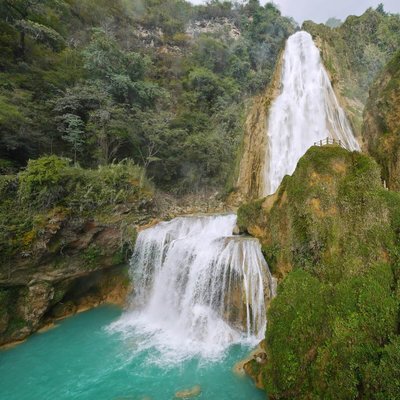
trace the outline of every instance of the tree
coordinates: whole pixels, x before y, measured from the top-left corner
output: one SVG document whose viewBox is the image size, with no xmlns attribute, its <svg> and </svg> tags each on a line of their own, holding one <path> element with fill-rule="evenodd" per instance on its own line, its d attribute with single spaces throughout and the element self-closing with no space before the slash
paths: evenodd
<svg viewBox="0 0 400 400">
<path fill-rule="evenodd" d="M 339 19 L 334 17 L 330 17 L 326 22 L 325 25 L 331 28 L 336 28 L 342 25 L 343 22 Z"/>
<path fill-rule="evenodd" d="M 85 141 L 83 137 L 84 131 L 84 124 L 82 120 L 79 116 L 72 114 L 65 114 L 63 117 L 63 121 L 64 123 L 62 129 L 65 134 L 61 137 L 70 144 L 73 150 L 74 154 L 74 164 L 78 163 L 77 162 L 77 153 L 82 151 Z"/>
<path fill-rule="evenodd" d="M 42 16 L 46 13 L 46 6 L 49 0 L 3 0 L 8 14 L 6 20 L 9 20 L 11 23 L 20 34 L 19 43 L 19 57 L 25 60 L 26 45 L 25 41 L 26 35 L 30 36 L 36 41 L 49 46 L 54 50 L 60 50 L 65 46 L 65 42 L 62 36 L 50 26 L 44 24 Z"/>
<path fill-rule="evenodd" d="M 381 3 L 377 6 L 376 11 L 382 15 L 387 15 L 387 14 L 384 9 L 384 5 L 385 4 Z"/>
<path fill-rule="evenodd" d="M 91 80 L 100 82 L 100 86 L 103 86 L 108 93 L 112 95 L 115 101 L 119 103 L 125 103 L 142 107 L 149 107 L 153 106 L 155 101 L 158 97 L 163 96 L 163 91 L 155 84 L 146 80 L 146 73 L 152 64 L 149 58 L 134 52 L 127 52 L 123 51 L 115 40 L 108 33 L 101 29 L 94 29 L 91 41 L 84 51 L 84 64 Z"/>
</svg>

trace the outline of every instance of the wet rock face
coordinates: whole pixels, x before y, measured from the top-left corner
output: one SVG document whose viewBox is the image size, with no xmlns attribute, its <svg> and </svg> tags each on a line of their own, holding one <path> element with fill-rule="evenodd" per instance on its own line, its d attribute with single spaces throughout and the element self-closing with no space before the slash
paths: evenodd
<svg viewBox="0 0 400 400">
<path fill-rule="evenodd" d="M 263 195 L 264 181 L 264 167 L 269 156 L 268 151 L 267 133 L 268 115 L 270 106 L 273 101 L 280 93 L 280 81 L 282 66 L 282 55 L 277 64 L 274 76 L 270 84 L 263 94 L 255 98 L 253 105 L 246 119 L 243 147 L 243 153 L 241 161 L 237 186 L 239 200 L 247 200 L 259 198 Z"/>
<path fill-rule="evenodd" d="M 0 346 L 11 342 L 23 340 L 31 334 L 54 321 L 97 306 L 104 303 L 123 305 L 130 289 L 127 270 L 127 266 L 118 266 L 102 269 L 87 272 L 79 276 L 70 276 L 59 282 L 50 280 L 30 283 L 26 286 L 0 288 Z"/>
<path fill-rule="evenodd" d="M 33 331 L 37 329 L 43 316 L 48 308 L 50 303 L 54 296 L 54 288 L 49 284 L 45 282 L 38 282 L 40 283 L 35 283 L 28 287 L 26 295 L 20 299 L 20 301 L 17 307 L 17 312 L 26 323 L 27 326 Z"/>
<path fill-rule="evenodd" d="M 15 341 L 22 340 L 54 319 L 73 314 L 78 310 L 94 307 L 105 302 L 122 303 L 129 287 L 126 266 L 136 235 L 133 220 L 130 226 L 119 221 L 109 224 L 99 223 L 93 220 L 86 221 L 78 218 L 70 219 L 66 216 L 54 215 L 28 251 L 9 260 L 11 268 L 4 267 L 0 269 L 0 345 Z M 118 215 L 112 217 L 119 219 Z"/>
<path fill-rule="evenodd" d="M 363 136 L 366 142 L 366 149 L 377 161 L 382 169 L 382 176 L 390 190 L 400 191 L 400 51 L 394 58 L 388 65 L 375 83 L 370 92 L 370 96 L 365 109 L 364 115 Z"/>
</svg>

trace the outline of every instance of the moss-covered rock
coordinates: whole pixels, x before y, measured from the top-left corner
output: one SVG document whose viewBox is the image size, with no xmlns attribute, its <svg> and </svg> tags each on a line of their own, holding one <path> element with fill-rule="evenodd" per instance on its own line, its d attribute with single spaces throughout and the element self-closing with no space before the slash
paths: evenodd
<svg viewBox="0 0 400 400">
<path fill-rule="evenodd" d="M 389 189 L 399 191 L 400 189 L 400 53 L 399 51 L 389 63 L 370 90 L 370 96 L 368 100 L 364 115 L 363 136 L 366 141 L 368 151 L 378 162 L 382 169 L 382 176 L 386 181 Z"/>
<path fill-rule="evenodd" d="M 266 258 L 273 272 L 280 280 L 277 297 L 273 300 L 268 313 L 268 326 L 266 336 L 267 364 L 259 366 L 259 376 L 271 399 L 317 399 L 386 398 L 385 393 L 393 393 L 393 386 L 385 386 L 386 376 L 378 371 L 381 365 L 392 365 L 398 354 L 396 347 L 399 331 L 399 262 L 400 194 L 385 190 L 380 179 L 380 169 L 374 159 L 359 153 L 351 153 L 338 147 L 312 147 L 300 161 L 294 174 L 285 178 L 276 194 L 241 207 L 238 213 L 239 226 L 261 240 Z M 398 367 L 391 379 L 399 379 Z"/>
<path fill-rule="evenodd" d="M 392 195 L 384 189 L 380 179 L 380 171 L 378 165 L 368 156 L 358 153 L 350 153 L 340 147 L 312 147 L 300 161 L 293 176 L 285 178 L 276 194 L 241 207 L 238 213 L 239 226 L 261 240 L 264 252 L 272 270 L 279 278 L 283 278 L 287 273 L 297 267 L 308 270 L 321 279 L 334 281 L 342 279 L 346 275 L 356 275 L 365 270 L 372 264 L 378 261 L 385 262 L 389 259 L 396 233 L 391 227 L 396 210 L 392 202 Z"/>
</svg>

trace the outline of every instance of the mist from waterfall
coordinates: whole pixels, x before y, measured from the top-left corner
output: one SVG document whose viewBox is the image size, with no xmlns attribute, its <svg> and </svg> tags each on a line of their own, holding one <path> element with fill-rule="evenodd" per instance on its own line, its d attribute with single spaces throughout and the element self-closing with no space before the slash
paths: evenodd
<svg viewBox="0 0 400 400">
<path fill-rule="evenodd" d="M 341 140 L 348 150 L 360 150 L 344 111 L 340 106 L 332 87 L 330 80 L 321 60 L 320 53 L 308 32 L 300 31 L 288 38 L 284 54 L 281 82 L 282 87 L 281 92 L 271 106 L 267 130 L 268 139 L 266 159 L 264 170 L 264 195 L 272 194 L 276 191 L 285 175 L 291 175 L 294 171 L 299 160 L 314 143 L 328 137 Z"/>
<path fill-rule="evenodd" d="M 162 222 L 153 227 L 140 232 L 131 263 L 131 272 L 135 290 L 131 298 L 128 310 L 111 328 L 128 336 L 141 337 L 140 349 L 154 347 L 161 353 L 163 359 L 172 362 L 196 356 L 204 358 L 219 358 L 230 345 L 237 343 L 255 344 L 263 338 L 265 332 L 266 318 L 265 297 L 272 297 L 274 290 L 274 282 L 263 256 L 259 242 L 253 238 L 234 236 L 232 233 L 236 224 L 236 215 L 220 215 L 216 216 L 180 217 L 168 222 Z"/>
</svg>

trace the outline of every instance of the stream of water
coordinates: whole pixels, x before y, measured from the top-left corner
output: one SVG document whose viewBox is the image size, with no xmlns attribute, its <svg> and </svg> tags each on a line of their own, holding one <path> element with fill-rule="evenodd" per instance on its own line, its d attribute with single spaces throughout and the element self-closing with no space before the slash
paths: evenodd
<svg viewBox="0 0 400 400">
<path fill-rule="evenodd" d="M 340 139 L 348 150 L 360 150 L 359 144 L 355 138 L 348 120 L 343 109 L 341 108 L 321 59 L 320 53 L 309 33 L 302 31 L 294 34 L 287 41 L 283 59 L 283 66 L 281 80 L 281 93 L 272 104 L 270 111 L 267 132 L 268 137 L 264 173 L 264 195 L 272 194 L 276 191 L 285 175 L 291 175 L 294 171 L 299 160 L 314 143 L 327 138 Z"/>
</svg>

